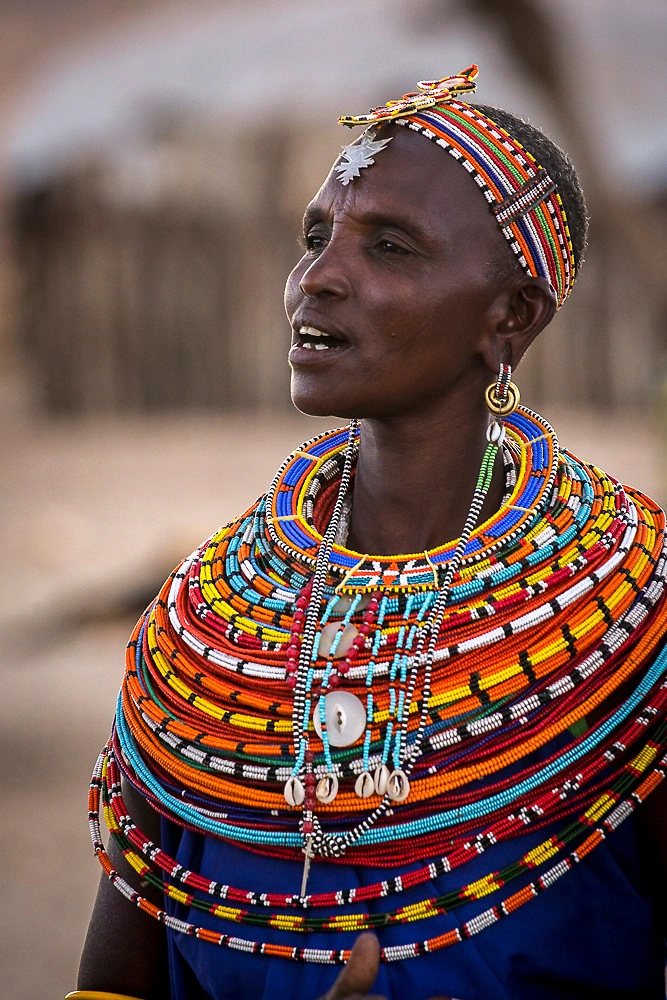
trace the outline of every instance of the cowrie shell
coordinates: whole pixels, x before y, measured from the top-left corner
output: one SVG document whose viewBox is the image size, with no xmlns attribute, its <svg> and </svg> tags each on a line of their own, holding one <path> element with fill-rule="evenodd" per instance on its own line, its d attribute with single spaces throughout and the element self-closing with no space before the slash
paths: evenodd
<svg viewBox="0 0 667 1000">
<path fill-rule="evenodd" d="M 387 794 L 392 801 L 400 802 L 405 800 L 408 796 L 410 791 L 410 785 L 409 780 L 404 771 L 400 769 L 396 769 L 390 775 L 387 787 Z"/>
<path fill-rule="evenodd" d="M 337 796 L 339 784 L 336 774 L 328 774 L 321 778 L 317 785 L 316 791 L 316 795 L 319 801 L 326 804 L 332 801 Z"/>
<path fill-rule="evenodd" d="M 355 784 L 355 792 L 358 797 L 363 798 L 367 798 L 375 793 L 375 785 L 373 777 L 368 771 L 365 771 L 357 777 Z"/>
<path fill-rule="evenodd" d="M 384 796 L 386 792 L 390 776 L 390 772 L 388 766 L 385 764 L 381 764 L 375 769 L 374 780 L 375 790 L 378 795 Z"/>
<path fill-rule="evenodd" d="M 300 806 L 303 802 L 305 798 L 305 791 L 302 783 L 297 777 L 292 777 L 286 782 L 284 789 L 284 796 L 286 801 L 290 806 L 295 807 Z"/>
<path fill-rule="evenodd" d="M 495 420 L 492 420 L 487 427 L 486 435 L 487 439 L 490 443 L 494 443 L 501 447 L 505 438 L 505 429 L 504 425 Z"/>
</svg>

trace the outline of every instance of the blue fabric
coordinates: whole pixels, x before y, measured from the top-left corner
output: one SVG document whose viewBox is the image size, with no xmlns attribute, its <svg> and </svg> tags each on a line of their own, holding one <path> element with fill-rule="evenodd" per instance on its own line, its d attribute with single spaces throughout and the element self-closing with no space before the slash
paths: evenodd
<svg viewBox="0 0 667 1000">
<path fill-rule="evenodd" d="M 394 1000 L 422 1000 L 444 994 L 465 1000 L 664 1000 L 664 946 L 639 853 L 634 821 L 630 818 L 606 841 L 552 887 L 508 917 L 474 937 L 445 950 L 402 962 L 382 965 L 373 992 Z M 169 932 L 172 1000 L 194 1000 L 191 972 L 211 1000 L 316 1000 L 331 986 L 340 969 L 244 954 Z M 235 846 L 181 830 L 163 820 L 163 844 L 185 867 L 236 886 L 260 891 L 294 893 L 301 883 L 301 863 L 263 858 Z M 544 830 L 500 845 L 457 870 L 401 895 L 341 909 L 337 911 L 387 910 L 452 889 L 500 867 L 545 837 Z M 309 947 L 350 947 L 357 935 L 348 933 L 303 935 L 228 923 L 168 902 L 168 910 L 181 918 L 241 937 Z M 382 944 L 397 944 L 434 936 L 470 918 L 520 887 L 516 883 L 448 915 L 384 929 L 377 933 Z M 392 871 L 315 862 L 311 868 L 308 890 L 314 892 L 364 885 L 420 866 L 410 865 Z M 327 910 L 310 911 L 324 916 Z"/>
</svg>

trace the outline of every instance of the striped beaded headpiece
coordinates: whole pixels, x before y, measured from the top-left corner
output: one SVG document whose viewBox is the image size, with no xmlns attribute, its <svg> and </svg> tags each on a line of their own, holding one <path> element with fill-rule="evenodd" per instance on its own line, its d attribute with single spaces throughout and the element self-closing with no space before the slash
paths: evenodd
<svg viewBox="0 0 667 1000">
<path fill-rule="evenodd" d="M 529 276 L 546 278 L 554 289 L 559 308 L 572 289 L 575 276 L 575 261 L 565 212 L 556 184 L 528 151 L 507 132 L 473 105 L 458 100 L 458 95 L 475 91 L 478 68 L 474 64 L 457 76 L 417 83 L 418 91 L 374 109 L 364 115 L 339 117 L 339 124 L 351 127 L 395 122 L 419 132 L 445 149 L 471 173 L 491 207 L 501 229 L 524 270 Z"/>
</svg>

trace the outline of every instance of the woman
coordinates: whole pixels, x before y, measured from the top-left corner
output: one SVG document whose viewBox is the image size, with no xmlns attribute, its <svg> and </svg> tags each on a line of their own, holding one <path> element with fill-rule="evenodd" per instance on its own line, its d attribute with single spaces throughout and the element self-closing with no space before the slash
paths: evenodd
<svg viewBox="0 0 667 1000">
<path fill-rule="evenodd" d="M 502 111 L 461 101 L 474 87 L 474 66 L 457 77 L 421 84 L 419 93 L 344 123 L 371 127 L 343 153 L 305 213 L 303 256 L 287 281 L 285 304 L 292 328 L 292 398 L 300 411 L 351 419 L 350 427 L 307 442 L 285 461 L 265 498 L 207 542 L 172 576 L 133 632 L 114 732 L 92 780 L 91 819 L 96 852 L 105 869 L 79 972 L 80 1000 L 101 989 L 140 998 L 348 997 L 374 991 L 389 998 L 451 996 L 472 1000 L 665 996 L 659 886 L 664 871 L 665 631 L 664 514 L 653 502 L 558 450 L 555 434 L 541 417 L 520 407 L 511 372 L 569 294 L 585 248 L 587 215 L 571 163 L 543 134 Z M 101 785 L 112 836 L 109 861 L 95 826 Z"/>
</svg>

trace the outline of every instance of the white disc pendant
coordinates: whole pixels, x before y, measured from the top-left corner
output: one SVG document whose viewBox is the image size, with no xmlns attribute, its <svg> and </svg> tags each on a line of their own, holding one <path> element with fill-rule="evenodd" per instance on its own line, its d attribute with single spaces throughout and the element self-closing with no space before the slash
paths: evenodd
<svg viewBox="0 0 667 1000">
<path fill-rule="evenodd" d="M 322 629 L 318 651 L 319 656 L 326 658 L 329 656 L 334 640 L 340 630 L 339 623 L 330 623 L 325 625 Z M 359 634 L 358 629 L 348 623 L 343 629 L 335 652 L 333 655 L 333 659 L 341 658 L 345 656 L 352 646 L 354 640 Z"/>
<path fill-rule="evenodd" d="M 305 798 L 305 791 L 302 783 L 297 777 L 292 777 L 286 782 L 284 789 L 284 796 L 286 801 L 290 806 L 295 807 L 301 806 Z"/>
<path fill-rule="evenodd" d="M 334 614 L 343 616 L 348 612 L 355 598 L 354 596 L 345 594 L 340 597 L 333 609 Z M 356 606 L 356 610 L 359 614 L 365 609 L 370 602 L 371 598 L 371 594 L 364 594 Z"/>
<path fill-rule="evenodd" d="M 410 785 L 409 780 L 404 771 L 400 769 L 396 769 L 391 774 L 388 781 L 387 790 L 387 794 L 392 801 L 400 802 L 405 800 L 408 796 L 410 791 Z"/>
<path fill-rule="evenodd" d="M 374 775 L 374 785 L 376 794 L 384 796 L 386 792 L 390 776 L 390 772 L 388 766 L 385 764 L 381 764 L 376 769 Z"/>
<path fill-rule="evenodd" d="M 339 783 L 336 775 L 329 773 L 320 779 L 316 788 L 316 795 L 319 801 L 323 803 L 329 803 L 335 798 L 338 792 Z"/>
<path fill-rule="evenodd" d="M 358 797 L 363 798 L 367 798 L 375 793 L 375 784 L 372 776 L 369 771 L 365 771 L 359 775 L 355 783 L 355 792 Z"/>
<path fill-rule="evenodd" d="M 342 747 L 354 744 L 364 733 L 366 726 L 366 709 L 360 700 L 352 693 L 345 691 L 334 691 L 329 693 L 324 697 L 326 727 L 329 744 L 335 747 Z M 320 716 L 321 698 L 314 708 L 313 720 L 315 729 L 319 737 L 322 738 L 322 728 Z"/>
</svg>

